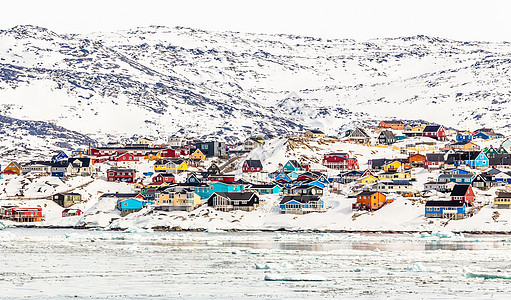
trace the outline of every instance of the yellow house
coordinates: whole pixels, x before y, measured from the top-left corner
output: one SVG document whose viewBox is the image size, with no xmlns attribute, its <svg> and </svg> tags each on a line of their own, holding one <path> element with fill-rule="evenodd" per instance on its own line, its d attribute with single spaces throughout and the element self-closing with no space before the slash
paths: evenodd
<svg viewBox="0 0 511 300">
<path fill-rule="evenodd" d="M 173 207 L 177 210 L 183 210 L 190 211 L 194 209 L 202 204 L 200 196 L 193 191 L 189 190 L 184 190 L 180 192 L 162 193 L 156 200 L 156 206 L 164 206 Z"/>
<path fill-rule="evenodd" d="M 398 161 L 394 161 L 394 162 L 384 165 L 383 168 L 384 171 L 387 172 L 391 171 L 396 170 L 402 166 L 402 163 Z"/>
<path fill-rule="evenodd" d="M 12 162 L 4 169 L 3 173 L 6 174 L 15 174 L 20 175 L 22 172 L 22 167 L 16 162 Z"/>
<path fill-rule="evenodd" d="M 422 125 L 417 125 L 410 128 L 410 131 L 415 132 L 422 132 L 426 126 L 427 125 L 420 124 Z"/>
<path fill-rule="evenodd" d="M 156 142 L 152 140 L 147 138 L 139 138 L 136 142 L 136 144 L 144 144 L 149 146 L 150 147 L 154 147 L 155 143 Z"/>
<path fill-rule="evenodd" d="M 185 161 L 181 160 L 159 160 L 155 162 L 154 166 L 154 170 L 157 172 L 178 171 L 187 171 L 188 167 Z"/>
<path fill-rule="evenodd" d="M 160 160 L 161 158 L 161 154 L 158 152 L 146 152 L 145 156 L 143 157 L 147 160 L 151 161 L 156 160 Z"/>
<path fill-rule="evenodd" d="M 205 153 L 204 155 L 199 149 L 196 149 L 194 153 L 190 155 L 190 159 L 199 159 L 203 161 L 207 160 L 206 159 Z"/>
<path fill-rule="evenodd" d="M 357 183 L 361 183 L 365 184 L 374 182 L 374 181 L 378 180 L 378 178 L 372 175 L 368 175 L 368 176 L 363 177 L 357 180 Z"/>
<path fill-rule="evenodd" d="M 379 180 L 388 179 L 410 179 L 411 177 L 411 175 L 407 173 L 401 172 L 397 172 L 399 173 L 386 173 L 378 174 L 378 178 Z"/>
<path fill-rule="evenodd" d="M 303 135 L 304 137 L 313 138 L 321 138 L 325 137 L 325 135 L 322 131 L 318 130 L 307 130 Z"/>
</svg>

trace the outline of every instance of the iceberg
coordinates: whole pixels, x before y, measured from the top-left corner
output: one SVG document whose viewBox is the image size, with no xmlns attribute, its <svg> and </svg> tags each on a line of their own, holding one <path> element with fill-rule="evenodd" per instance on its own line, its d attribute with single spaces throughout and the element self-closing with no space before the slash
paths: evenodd
<svg viewBox="0 0 511 300">
<path fill-rule="evenodd" d="M 415 263 L 411 266 L 404 269 L 409 271 L 428 272 L 437 272 L 441 271 L 441 268 L 439 267 L 427 267 L 422 264 L 423 263 L 418 262 L 416 263 Z"/>
<path fill-rule="evenodd" d="M 463 269 L 463 275 L 468 278 L 473 278 L 494 279 L 502 279 L 511 280 L 511 274 L 510 274 L 506 272 L 502 272 L 498 270 L 493 273 L 478 271 L 480 272 L 476 272 L 465 269 Z"/>
<path fill-rule="evenodd" d="M 271 263 L 261 264 L 255 263 L 255 268 L 258 269 L 264 270 L 268 270 L 272 269 L 273 270 L 277 270 L 292 269 L 294 265 L 284 262 L 280 264 L 275 263 Z"/>
<path fill-rule="evenodd" d="M 324 277 L 318 275 L 308 274 L 289 275 L 271 274 L 267 274 L 264 279 L 266 281 L 326 281 L 328 280 Z"/>
</svg>

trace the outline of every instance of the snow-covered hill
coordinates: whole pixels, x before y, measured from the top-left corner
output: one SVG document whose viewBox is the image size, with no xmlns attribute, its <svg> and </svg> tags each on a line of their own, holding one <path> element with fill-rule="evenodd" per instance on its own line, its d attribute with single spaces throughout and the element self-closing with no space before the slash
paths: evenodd
<svg viewBox="0 0 511 300">
<path fill-rule="evenodd" d="M 254 132 L 285 133 L 307 127 L 321 128 L 329 134 L 336 134 L 339 129 L 355 122 L 385 118 L 422 119 L 462 129 L 486 126 L 509 129 L 508 120 L 511 114 L 511 75 L 509 71 L 511 47 L 510 43 L 465 42 L 422 36 L 364 41 L 323 39 L 299 36 L 216 32 L 185 28 L 152 27 L 109 33 L 97 33 L 85 35 L 65 35 L 35 26 L 18 26 L 0 32 L 0 106 L 4 115 L 20 119 L 44 121 L 96 137 L 107 133 L 125 135 L 139 134 L 161 136 L 177 133 L 202 137 L 220 135 L 229 140 L 239 140 Z"/>
</svg>

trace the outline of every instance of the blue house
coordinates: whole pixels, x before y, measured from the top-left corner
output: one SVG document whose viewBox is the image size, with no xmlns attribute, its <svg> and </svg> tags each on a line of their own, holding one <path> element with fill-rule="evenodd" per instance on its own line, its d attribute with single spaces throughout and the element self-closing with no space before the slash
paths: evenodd
<svg viewBox="0 0 511 300">
<path fill-rule="evenodd" d="M 292 180 L 288 175 L 283 172 L 281 172 L 275 176 L 274 181 L 281 183 L 287 182 L 286 183 L 293 181 Z"/>
<path fill-rule="evenodd" d="M 130 199 L 123 200 L 118 202 L 116 208 L 121 211 L 121 216 L 124 216 L 130 213 L 134 212 L 139 211 L 150 204 L 154 204 L 154 202 L 144 201 L 145 200 L 140 200 L 133 198 L 128 198 Z"/>
<path fill-rule="evenodd" d="M 425 207 L 425 217 L 430 218 L 447 218 L 456 220 L 465 218 L 466 214 L 466 208 L 465 201 L 459 200 L 453 201 L 427 201 Z"/>
<path fill-rule="evenodd" d="M 314 212 L 325 212 L 325 206 L 324 202 L 320 197 L 316 196 L 304 195 L 298 196 L 284 196 L 279 205 L 280 213 L 285 214 L 304 214 Z"/>
<path fill-rule="evenodd" d="M 80 157 L 84 155 L 85 155 L 85 151 L 81 150 L 74 150 L 71 152 L 71 156 L 74 157 Z"/>
<path fill-rule="evenodd" d="M 455 166 L 460 166 L 464 165 L 472 167 L 489 167 L 489 160 L 485 153 L 482 150 L 480 153 L 474 152 L 464 152 L 449 154 L 446 163 L 451 164 Z"/>
<path fill-rule="evenodd" d="M 400 141 L 405 139 L 407 137 L 404 135 L 396 135 L 395 137 L 396 141 Z"/>
<path fill-rule="evenodd" d="M 457 168 L 456 169 L 452 169 L 443 171 L 442 173 L 445 174 L 452 174 L 465 175 L 471 173 L 468 171 L 463 169 Z"/>
<path fill-rule="evenodd" d="M 65 152 L 61 151 L 60 153 L 52 157 L 52 162 L 58 162 L 66 160 L 69 158 L 67 154 Z"/>
<path fill-rule="evenodd" d="M 230 184 L 221 182 L 216 182 L 212 183 L 207 186 L 203 186 L 195 187 L 194 189 L 195 193 L 201 197 L 202 199 L 206 199 L 210 197 L 214 192 L 220 193 L 237 192 L 244 191 L 245 189 L 245 184 L 234 183 Z"/>
<path fill-rule="evenodd" d="M 187 177 L 185 181 L 185 183 L 193 183 L 191 184 L 201 183 L 202 181 L 198 178 L 196 174 L 193 173 Z"/>
<path fill-rule="evenodd" d="M 474 179 L 476 175 L 469 173 L 471 174 L 443 174 L 438 177 L 438 182 L 442 182 L 443 183 L 448 182 L 452 182 L 457 184 L 461 184 L 470 185 Z"/>
<path fill-rule="evenodd" d="M 459 142 L 467 142 L 472 141 L 473 137 L 473 135 L 472 134 L 467 132 L 468 133 L 458 133 L 456 136 L 456 141 Z"/>
<path fill-rule="evenodd" d="M 478 139 L 489 140 L 491 138 L 489 134 L 480 131 L 480 132 L 477 133 L 473 135 L 473 139 Z"/>
<path fill-rule="evenodd" d="M 307 171 L 295 160 L 289 160 L 283 167 L 283 171 L 286 172 L 291 172 L 295 171 L 302 172 Z"/>
</svg>

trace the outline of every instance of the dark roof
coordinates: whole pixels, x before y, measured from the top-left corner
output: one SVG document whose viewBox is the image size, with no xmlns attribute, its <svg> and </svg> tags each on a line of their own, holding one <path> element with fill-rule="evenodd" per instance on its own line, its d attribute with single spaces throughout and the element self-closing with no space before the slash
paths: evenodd
<svg viewBox="0 0 511 300">
<path fill-rule="evenodd" d="M 212 196 L 216 194 L 217 195 L 219 196 L 228 198 L 232 200 L 249 200 L 253 197 L 256 196 L 257 198 L 257 194 L 256 193 L 249 191 L 251 192 L 215 192 Z"/>
<path fill-rule="evenodd" d="M 253 168 L 263 168 L 262 164 L 260 160 L 247 160 L 244 162 L 246 162 L 248 167 Z"/>
<path fill-rule="evenodd" d="M 139 193 L 105 193 L 101 195 L 100 198 L 120 198 L 131 198 L 135 197 L 139 195 Z"/>
<path fill-rule="evenodd" d="M 499 192 L 497 198 L 511 198 L 511 192 Z"/>
<path fill-rule="evenodd" d="M 450 195 L 451 197 L 454 196 L 465 196 L 470 186 L 471 185 L 462 185 L 458 184 L 454 186 Z"/>
<path fill-rule="evenodd" d="M 308 130 L 312 133 L 317 134 L 324 134 L 321 130 L 315 129 L 313 130 Z"/>
<path fill-rule="evenodd" d="M 64 161 L 57 161 L 52 163 L 51 166 L 54 167 L 67 167 L 69 166 L 69 162 L 66 160 L 62 160 Z"/>
<path fill-rule="evenodd" d="M 162 173 L 157 174 L 160 175 L 163 177 L 176 177 L 172 174 Z"/>
<path fill-rule="evenodd" d="M 454 200 L 456 201 L 427 201 L 425 206 L 428 207 L 434 206 L 437 207 L 463 207 L 464 205 L 464 201 L 458 200 Z"/>
<path fill-rule="evenodd" d="M 111 168 L 106 171 L 108 172 L 114 171 L 117 172 L 136 172 L 136 170 L 135 169 L 121 168 Z"/>
<path fill-rule="evenodd" d="M 382 135 L 388 140 L 395 139 L 395 135 L 391 131 L 385 130 L 380 133 L 380 135 Z"/>
<path fill-rule="evenodd" d="M 289 160 L 290 164 L 294 166 L 293 167 L 297 168 L 301 168 L 301 166 L 298 162 L 297 160 Z"/>
<path fill-rule="evenodd" d="M 426 157 L 427 161 L 432 162 L 441 162 L 445 161 L 445 155 L 441 153 L 429 153 L 431 154 L 426 154 Z"/>
<path fill-rule="evenodd" d="M 54 195 L 62 195 L 67 196 L 65 195 L 70 196 L 81 196 L 81 194 L 77 193 L 58 193 Z"/>
<path fill-rule="evenodd" d="M 405 124 L 401 121 L 391 120 L 393 121 L 383 121 L 384 123 L 389 124 Z"/>
<path fill-rule="evenodd" d="M 251 185 L 249 189 L 253 188 L 256 189 L 262 189 L 273 188 L 278 185 L 276 184 L 261 185 L 257 185 L 253 184 L 255 185 Z"/>
<path fill-rule="evenodd" d="M 284 204 L 288 202 L 293 200 L 302 203 L 307 203 L 312 201 L 316 201 L 320 200 L 320 197 L 316 196 L 308 195 L 303 195 L 299 196 L 295 195 L 296 196 L 284 196 L 280 203 L 280 204 Z"/>
<path fill-rule="evenodd" d="M 73 158 L 69 159 L 69 160 L 72 165 L 75 161 L 79 160 L 77 161 L 80 161 L 82 163 L 82 167 L 89 167 L 90 165 L 90 163 L 91 159 L 89 158 Z"/>
<path fill-rule="evenodd" d="M 471 173 L 468 174 L 442 174 L 438 177 L 439 179 L 442 178 L 471 178 L 475 175 Z"/>
<path fill-rule="evenodd" d="M 361 196 L 370 196 L 378 192 L 375 191 L 364 191 L 362 192 L 356 195 L 358 196 L 356 197 Z"/>
<path fill-rule="evenodd" d="M 429 125 L 424 128 L 423 132 L 437 132 L 440 128 L 442 126 L 438 125 Z"/>
</svg>

